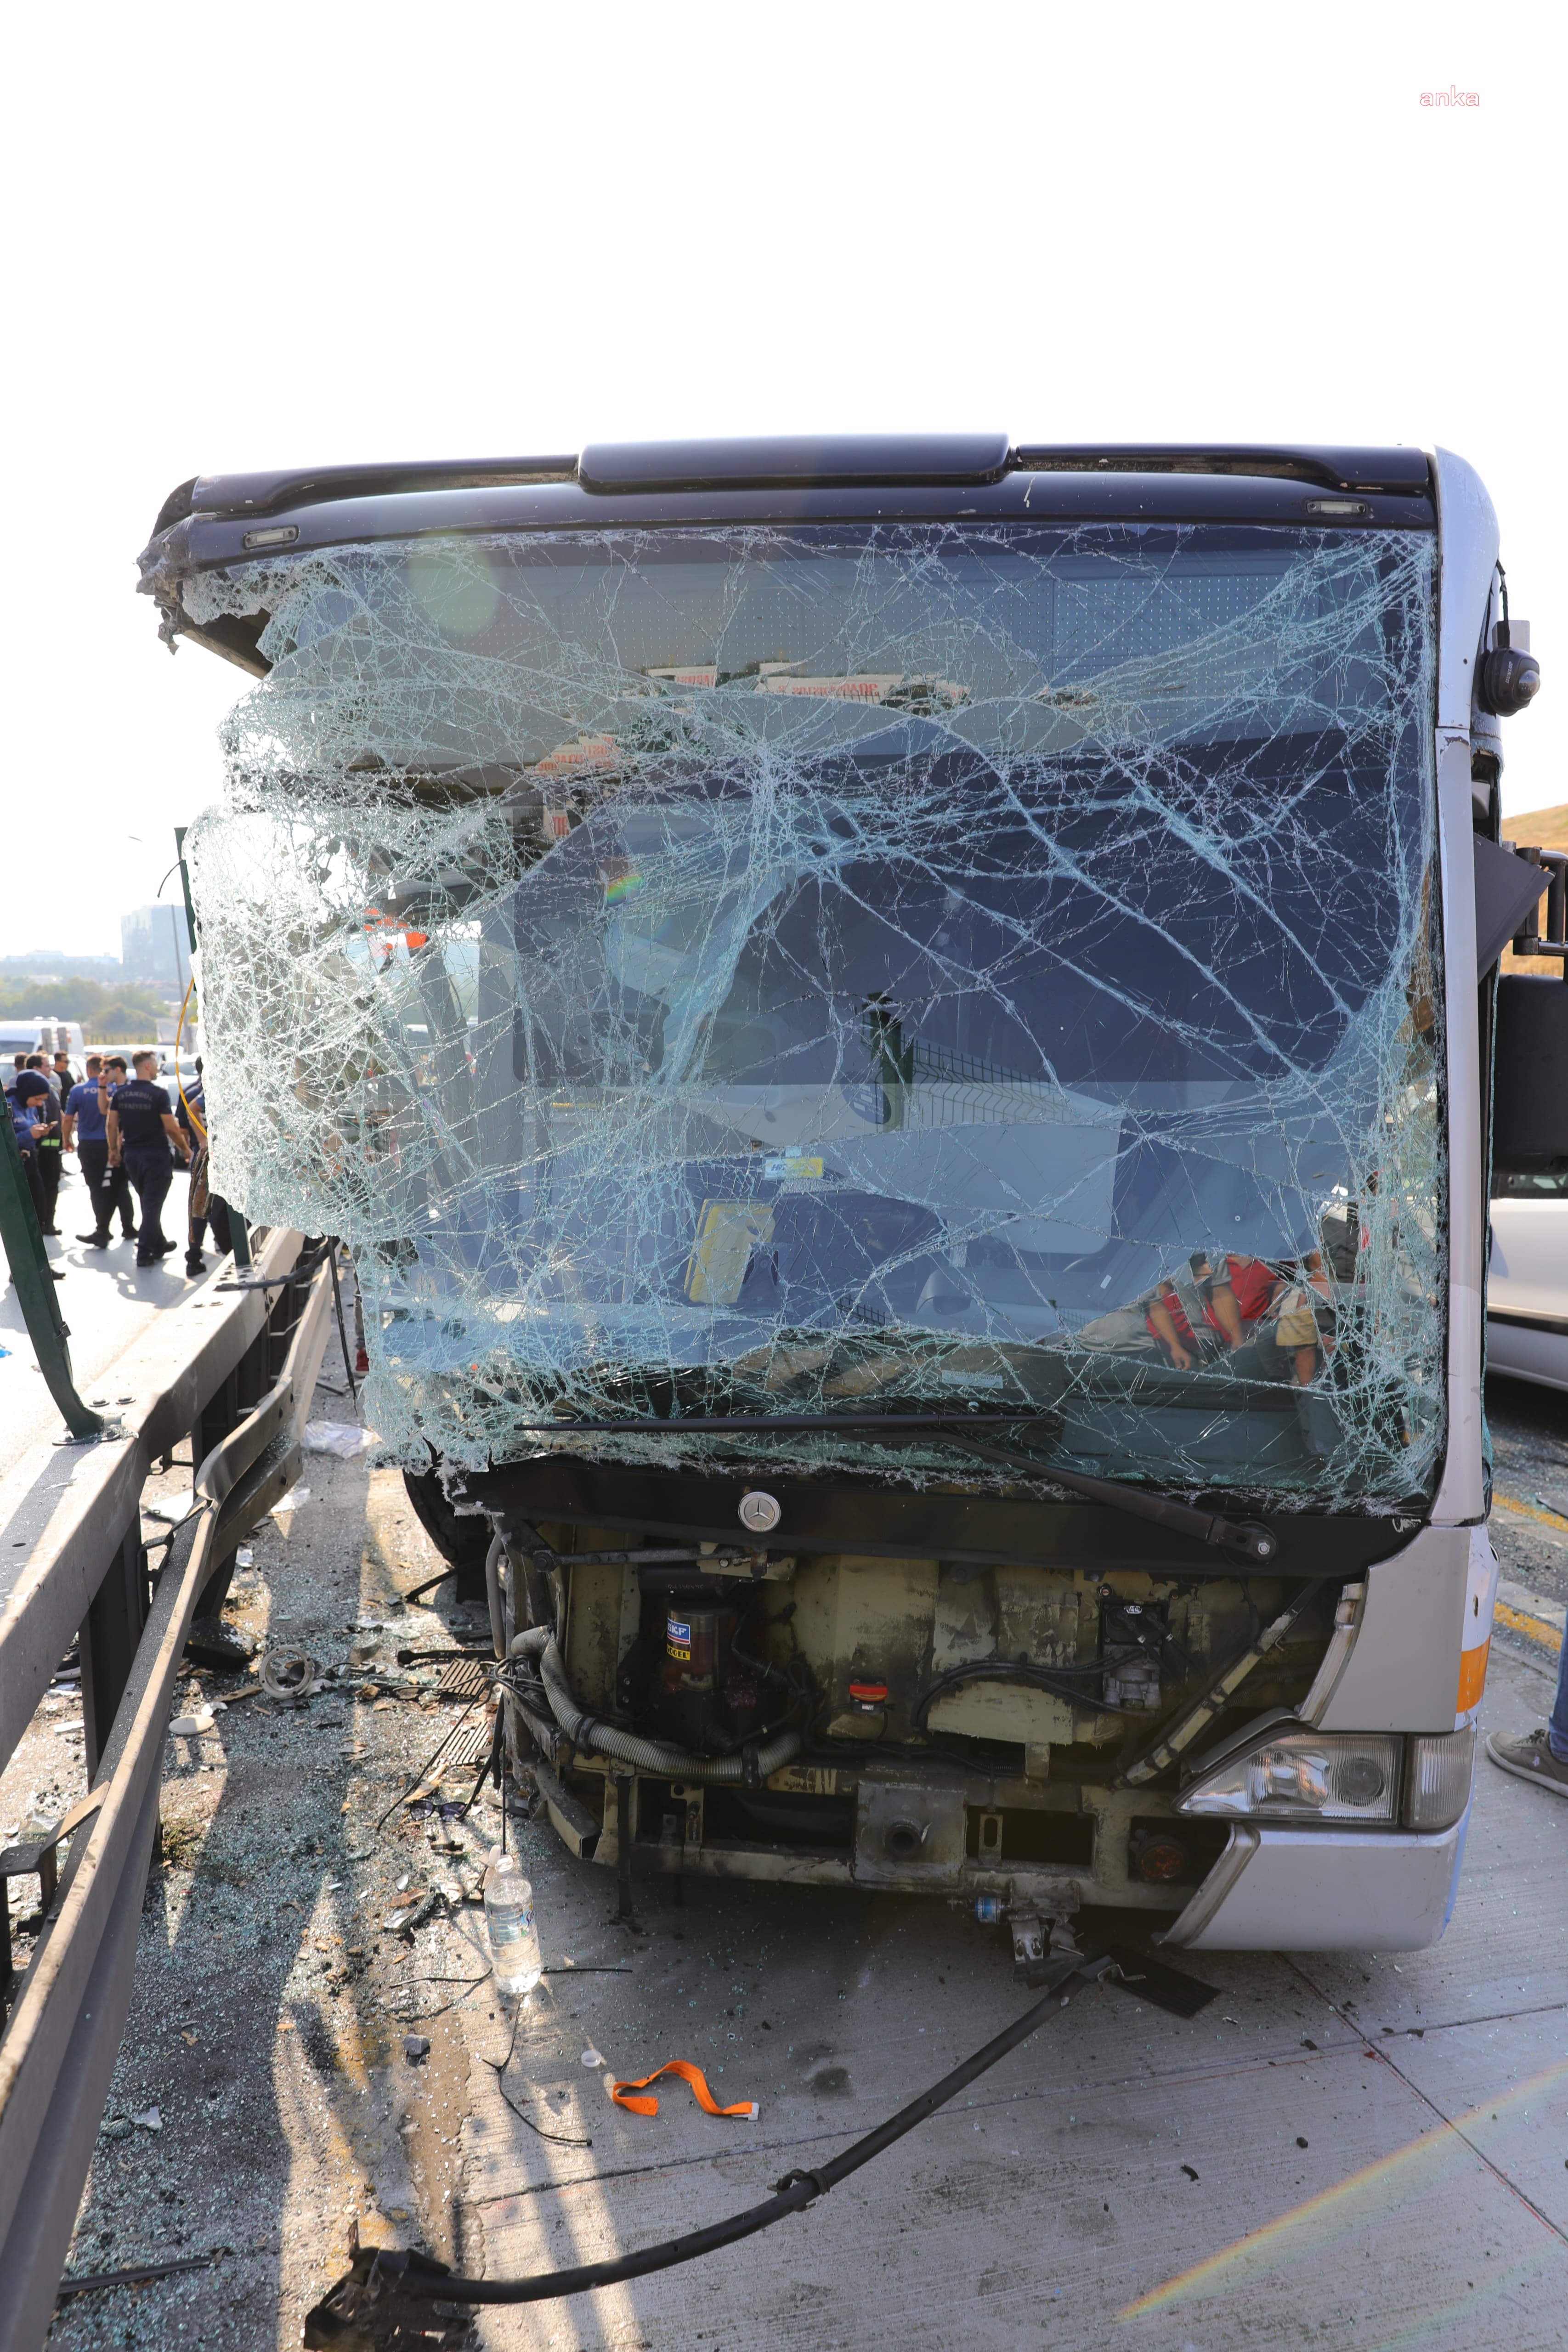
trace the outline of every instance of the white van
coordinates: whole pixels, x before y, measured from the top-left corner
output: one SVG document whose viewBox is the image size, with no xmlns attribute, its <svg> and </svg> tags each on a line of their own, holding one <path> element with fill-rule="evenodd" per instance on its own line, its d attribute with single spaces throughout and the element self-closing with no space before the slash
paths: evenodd
<svg viewBox="0 0 1568 2352">
<path fill-rule="evenodd" d="M 1488 1361 L 1490 1369 L 1558 1390 L 1568 1390 L 1568 1173 L 1528 1172 L 1496 1176 L 1493 1182 L 1487 1317 Z"/>
<path fill-rule="evenodd" d="M 87 1050 L 81 1024 L 47 1015 L 34 1016 L 0 1016 L 0 1055 L 7 1065 L 16 1054 L 41 1053 L 50 1057 L 62 1049 L 79 1069 Z"/>
</svg>

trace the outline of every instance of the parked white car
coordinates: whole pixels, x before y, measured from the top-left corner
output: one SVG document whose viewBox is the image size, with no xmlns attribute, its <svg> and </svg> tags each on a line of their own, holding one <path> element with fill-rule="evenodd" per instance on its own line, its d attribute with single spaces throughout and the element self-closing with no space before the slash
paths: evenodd
<svg viewBox="0 0 1568 2352">
<path fill-rule="evenodd" d="M 1490 1205 L 1491 1236 L 1488 1300 L 1488 1361 L 1490 1369 L 1558 1389 L 1568 1390 L 1568 1175 L 1519 1175 L 1499 1178 Z"/>
</svg>

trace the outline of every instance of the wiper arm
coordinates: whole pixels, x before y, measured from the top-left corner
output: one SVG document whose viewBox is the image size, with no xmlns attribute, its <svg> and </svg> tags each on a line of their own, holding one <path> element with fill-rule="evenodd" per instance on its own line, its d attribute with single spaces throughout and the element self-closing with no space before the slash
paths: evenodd
<svg viewBox="0 0 1568 2352">
<path fill-rule="evenodd" d="M 832 1412 L 600 1417 L 563 1419 L 511 1424 L 519 1433 L 667 1433 L 670 1432 L 710 1434 L 735 1432 L 753 1434 L 852 1431 L 948 1430 L 957 1425 L 1012 1427 L 1038 1421 L 1038 1409 L 1016 1412 L 960 1410 L 942 1412 L 906 1412 L 891 1413 Z"/>
<path fill-rule="evenodd" d="M 1266 1566 L 1277 1557 L 1279 1538 L 1270 1528 L 1258 1521 L 1237 1521 L 1132 1486 L 1060 1469 L 1054 1462 L 987 1444 L 953 1427 L 945 1440 L 994 1462 L 1040 1475 L 1075 1494 L 1174 1529 L 1232 1552 L 1256 1565 Z"/>
<path fill-rule="evenodd" d="M 1054 1462 L 989 1444 L 970 1433 L 976 1426 L 1010 1427 L 1042 1424 L 1048 1419 L 1037 1409 L 1019 1412 L 1002 1411 L 883 1413 L 785 1413 L 576 1418 L 513 1424 L 519 1433 L 739 1433 L 758 1434 L 852 1432 L 872 1438 L 929 1432 L 935 1442 L 956 1444 L 998 1464 L 1044 1475 L 1068 1491 L 1218 1546 L 1260 1567 L 1273 1560 L 1279 1548 L 1277 1534 L 1262 1522 L 1234 1520 L 1137 1487 L 1058 1468 Z"/>
</svg>

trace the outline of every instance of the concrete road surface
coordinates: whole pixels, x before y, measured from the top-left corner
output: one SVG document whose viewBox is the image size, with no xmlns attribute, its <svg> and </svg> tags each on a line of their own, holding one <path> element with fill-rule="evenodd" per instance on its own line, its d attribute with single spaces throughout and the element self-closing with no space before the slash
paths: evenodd
<svg viewBox="0 0 1568 2352">
<path fill-rule="evenodd" d="M 134 2006 L 69 2264 L 73 2275 L 176 2259 L 195 2265 L 159 2283 L 83 2293 L 59 2307 L 52 2346 L 296 2346 L 304 2313 L 342 2267 L 352 2229 L 383 2244 L 415 2242 L 489 2276 L 548 2269 L 640 2246 L 733 2212 L 871 2127 L 979 2045 L 1025 2005 L 1002 1935 L 935 1901 L 700 1882 L 640 1885 L 643 1937 L 614 1927 L 610 1874 L 572 1860 L 542 1825 L 511 1825 L 535 1885 L 547 1973 L 516 2032 L 489 1982 L 477 1887 L 500 1815 L 492 1802 L 458 1827 L 395 1805 L 458 1717 L 427 1669 L 395 1658 L 480 1623 L 400 1601 L 437 1567 L 393 1471 L 310 1456 L 308 1498 L 262 1529 L 229 1614 L 258 1639 L 301 1645 L 338 1677 L 300 1707 L 237 1698 L 204 1735 L 170 1739 L 163 1858 L 148 1893 Z M 706 2262 L 595 2297 L 480 2315 L 476 2341 L 498 2352 L 904 2352 L 910 2346 L 1037 2352 L 1556 2352 L 1568 2308 L 1568 1804 L 1481 1764 L 1456 1917 L 1441 1944 L 1418 1955 L 1184 1955 L 1218 1997 L 1189 2020 L 1151 2006 L 1134 1985 L 1077 2001 L 954 2104 L 805 2214 Z M 756 2100 L 757 2120 L 713 2119 L 668 2080 L 654 2118 L 612 2108 L 591 2053 L 627 2077 L 679 2056 L 702 2065 L 721 2104 Z M 1483 1720 L 1512 1729 L 1541 1720 L 1555 1661 L 1544 1648 L 1496 1639 Z M 241 1683 L 191 1672 L 180 1708 Z M 66 1786 L 40 1737 L 24 1769 Z M 49 1738 L 67 1749 L 75 1727 L 66 1700 Z M 320 1391 L 317 1418 L 353 1410 Z"/>
<path fill-rule="evenodd" d="M 102 1252 L 86 1247 L 74 1237 L 91 1227 L 91 1212 L 73 1160 L 68 1160 L 57 1213 L 62 1238 L 45 1243 L 52 1263 L 67 1275 L 58 1292 L 70 1338 L 71 1362 L 79 1391 L 87 1401 L 113 1406 L 119 1398 L 111 1374 L 115 1361 L 162 1308 L 179 1301 L 193 1285 L 184 1273 L 187 1177 L 178 1167 L 162 1214 L 163 1232 L 180 1245 L 158 1268 L 138 1270 L 134 1264 L 136 1244 L 118 1238 Z M 33 1444 L 64 1426 L 40 1374 L 5 1261 L 0 1256 L 0 1475 Z M 209 1245 L 208 1268 L 216 1262 Z"/>
</svg>

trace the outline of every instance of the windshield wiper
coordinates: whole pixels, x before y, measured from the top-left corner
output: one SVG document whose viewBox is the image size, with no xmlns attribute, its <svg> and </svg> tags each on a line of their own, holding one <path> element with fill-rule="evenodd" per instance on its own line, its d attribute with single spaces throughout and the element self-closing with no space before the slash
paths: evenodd
<svg viewBox="0 0 1568 2352">
<path fill-rule="evenodd" d="M 709 1434 L 737 1431 L 750 1433 L 909 1428 L 951 1429 L 957 1424 L 1009 1427 L 1036 1423 L 1041 1416 L 1037 1409 L 1012 1412 L 963 1408 L 943 1412 L 906 1412 L 900 1413 L 784 1413 L 657 1416 L 649 1417 L 574 1418 L 511 1425 L 520 1433 L 662 1432 L 675 1431 Z"/>
<path fill-rule="evenodd" d="M 1070 1492 L 1217 1546 L 1261 1567 L 1274 1560 L 1279 1548 L 1277 1534 L 1263 1522 L 1236 1520 L 1136 1486 L 1061 1469 L 1053 1462 L 986 1444 L 969 1433 L 977 1426 L 1009 1427 L 1048 1425 L 1050 1416 L 1037 1409 L 1022 1412 L 965 1410 L 950 1412 L 764 1414 L 574 1419 L 513 1424 L 520 1433 L 603 1433 L 679 1432 L 701 1434 L 812 1433 L 848 1430 L 868 1433 L 930 1431 L 940 1442 L 954 1444 L 998 1464 L 1043 1475 Z"/>
<path fill-rule="evenodd" d="M 1205 1511 L 1147 1489 L 1059 1468 L 1055 1462 L 983 1443 L 954 1428 L 947 1440 L 995 1463 L 1037 1474 L 1075 1494 L 1194 1537 L 1207 1544 L 1217 1546 L 1261 1567 L 1273 1561 L 1279 1550 L 1279 1537 L 1263 1522 L 1233 1520 L 1222 1514 Z M 1037 1415 L 1031 1417 L 1038 1423 L 1047 1417 Z"/>
</svg>

